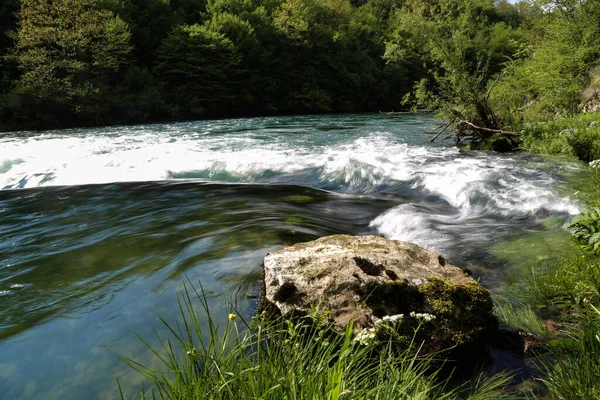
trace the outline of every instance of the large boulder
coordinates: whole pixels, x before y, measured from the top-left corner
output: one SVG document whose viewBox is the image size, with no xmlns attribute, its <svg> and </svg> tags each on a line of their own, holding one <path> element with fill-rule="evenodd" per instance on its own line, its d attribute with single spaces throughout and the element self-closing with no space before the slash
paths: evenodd
<svg viewBox="0 0 600 400">
<path fill-rule="evenodd" d="M 395 241 L 376 236 L 360 236 L 334 235 L 299 244 L 268 254 L 264 261 L 264 289 L 262 307 L 272 313 L 301 315 L 314 312 L 315 307 L 327 313 L 335 327 L 345 327 L 353 318 L 357 338 L 362 341 L 379 341 L 392 339 L 398 343 L 411 343 L 417 326 L 419 339 L 425 341 L 425 351 L 432 352 L 479 341 L 485 333 L 495 329 L 498 325 L 492 314 L 492 302 L 487 291 L 482 287 L 465 271 L 448 263 L 442 255 L 410 243 Z"/>
</svg>

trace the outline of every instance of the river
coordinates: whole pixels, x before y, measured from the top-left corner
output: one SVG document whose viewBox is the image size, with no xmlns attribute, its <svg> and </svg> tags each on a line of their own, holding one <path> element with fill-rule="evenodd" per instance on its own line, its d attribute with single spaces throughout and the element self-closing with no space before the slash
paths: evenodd
<svg viewBox="0 0 600 400">
<path fill-rule="evenodd" d="M 285 245 L 335 233 L 380 234 L 390 238 L 411 241 L 444 254 L 454 264 L 470 268 L 486 287 L 501 294 L 507 271 L 528 267 L 518 260 L 538 259 L 555 245 L 531 237 L 569 238 L 564 226 L 581 209 L 576 189 L 586 181 L 584 164 L 568 158 L 461 151 L 450 142 L 428 142 L 438 123 L 428 114 L 361 114 L 238 119 L 38 132 L 18 132 L 0 135 L 0 399 L 114 398 L 117 394 L 116 377 L 129 393 L 135 393 L 142 379 L 118 358 L 131 357 L 143 363 L 153 363 L 152 356 L 135 334 L 153 343 L 168 334 L 156 316 L 177 320 L 177 297 L 187 280 L 204 285 L 213 315 L 227 317 L 227 302 L 240 287 L 251 288 L 244 312 L 249 316 L 260 285 L 260 265 L 264 255 Z"/>
</svg>

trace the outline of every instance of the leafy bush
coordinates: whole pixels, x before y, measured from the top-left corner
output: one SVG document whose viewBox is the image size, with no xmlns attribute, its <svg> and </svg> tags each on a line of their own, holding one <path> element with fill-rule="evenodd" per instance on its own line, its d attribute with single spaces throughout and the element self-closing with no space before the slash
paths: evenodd
<svg viewBox="0 0 600 400">
<path fill-rule="evenodd" d="M 600 113 L 583 114 L 567 118 L 554 119 L 546 122 L 542 122 L 525 124 L 522 130 L 522 146 L 524 150 L 538 153 L 575 156 L 584 161 L 589 161 L 600 159 Z"/>
<path fill-rule="evenodd" d="M 576 241 L 592 252 L 600 254 L 600 207 L 589 207 L 583 212 L 572 219 L 570 227 L 573 231 L 573 236 Z"/>
<path fill-rule="evenodd" d="M 572 219 L 570 227 L 572 231 L 574 239 L 586 250 L 596 254 L 600 255 L 600 169 L 595 168 L 594 183 L 591 190 L 587 193 L 585 198 L 587 205 L 584 211 Z"/>
</svg>

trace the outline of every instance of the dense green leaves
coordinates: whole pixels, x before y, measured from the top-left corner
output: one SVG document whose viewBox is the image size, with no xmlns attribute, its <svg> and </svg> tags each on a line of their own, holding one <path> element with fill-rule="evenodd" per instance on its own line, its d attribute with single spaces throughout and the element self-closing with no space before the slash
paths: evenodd
<svg viewBox="0 0 600 400">
<path fill-rule="evenodd" d="M 227 105 L 235 102 L 235 94 L 232 88 L 238 78 L 238 68 L 240 59 L 232 42 L 222 34 L 210 30 L 205 26 L 194 25 L 177 27 L 165 40 L 159 50 L 159 63 L 156 68 L 158 74 L 176 95 L 174 100 L 185 99 L 185 104 L 181 104 L 184 109 L 194 115 L 202 116 L 208 110 L 218 110 Z"/>
<path fill-rule="evenodd" d="M 542 9 L 554 11 L 540 14 L 534 21 L 529 42 L 523 49 L 522 57 L 509 64 L 507 68 L 508 72 L 496 88 L 493 101 L 506 120 L 510 119 L 514 122 L 525 121 L 541 121 L 558 116 L 564 117 L 577 113 L 582 91 L 589 82 L 591 72 L 595 66 L 600 65 L 600 1 L 596 0 L 578 1 L 537 1 Z"/>
<path fill-rule="evenodd" d="M 13 58 L 21 73 L 16 89 L 13 106 L 16 114 L 23 113 L 22 119 L 34 117 L 41 125 L 53 122 L 60 123 L 61 116 L 68 115 L 73 119 L 81 115 L 85 120 L 98 113 L 99 94 L 128 63 L 128 56 L 131 50 L 129 43 L 130 34 L 126 23 L 109 11 L 96 8 L 96 0 L 22 0 Z M 30 115 L 31 109 L 36 109 L 35 114 Z"/>
<path fill-rule="evenodd" d="M 131 49 L 129 45 L 130 33 L 125 22 L 108 11 L 95 8 L 96 0 L 55 0 L 51 2 L 44 0 L 23 0 L 19 16 L 20 22 L 17 37 L 16 59 L 22 72 L 21 82 L 24 87 L 33 89 L 44 95 L 59 92 L 67 96 L 81 96 L 94 89 L 93 84 L 99 75 L 113 71 L 118 71 L 127 61 L 127 57 Z"/>
<path fill-rule="evenodd" d="M 522 34 L 519 30 L 502 21 L 502 16 L 496 9 L 492 0 L 470 1 L 440 0 L 429 2 L 410 0 L 396 15 L 396 26 L 392 40 L 388 43 L 387 58 L 392 62 L 401 63 L 408 59 L 415 58 L 423 60 L 427 66 L 427 76 L 417 83 L 412 99 L 417 105 L 432 108 L 441 108 L 448 116 L 473 122 L 480 126 L 491 128 L 499 128 L 499 122 L 489 103 L 489 92 L 488 87 L 493 78 L 502 71 L 505 62 L 515 56 L 521 42 Z"/>
</svg>

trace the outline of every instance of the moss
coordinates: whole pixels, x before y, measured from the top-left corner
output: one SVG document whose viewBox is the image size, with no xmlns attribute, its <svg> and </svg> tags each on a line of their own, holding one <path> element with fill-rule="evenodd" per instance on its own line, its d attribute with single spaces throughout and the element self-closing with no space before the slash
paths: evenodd
<svg viewBox="0 0 600 400">
<path fill-rule="evenodd" d="M 418 323 L 407 317 L 411 312 L 435 314 L 436 320 L 432 325 L 436 328 L 431 331 L 427 330 L 419 332 L 420 339 L 427 341 L 432 349 L 440 349 L 462 344 L 478 339 L 485 332 L 495 328 L 497 323 L 492 313 L 493 305 L 488 291 L 475 282 L 461 285 L 457 285 L 436 277 L 428 277 L 428 283 L 418 287 L 401 280 L 387 280 L 382 283 L 377 281 L 368 282 L 361 286 L 359 293 L 368 307 L 372 309 L 375 316 L 379 318 L 388 315 L 404 314 L 405 318 L 393 338 L 384 332 L 380 333 L 389 339 L 399 340 L 401 336 L 412 336 Z"/>
<path fill-rule="evenodd" d="M 436 317 L 436 324 L 439 332 L 436 339 L 442 345 L 459 345 L 477 339 L 484 333 L 497 327 L 497 323 L 492 313 L 493 304 L 487 290 L 474 282 L 461 285 L 456 285 L 436 277 L 429 277 L 427 284 L 419 287 L 419 291 L 431 306 Z"/>
<path fill-rule="evenodd" d="M 375 336 L 378 342 L 387 347 L 389 343 L 393 343 L 398 349 L 405 349 L 410 347 L 414 336 L 415 329 L 409 321 L 404 319 L 392 326 L 384 324 L 380 324 L 376 327 Z"/>
<path fill-rule="evenodd" d="M 424 301 L 423 297 L 418 291 L 416 287 L 403 280 L 386 280 L 383 284 L 378 281 L 371 281 L 367 282 L 358 289 L 360 295 L 364 300 L 367 306 L 373 310 L 373 314 L 379 318 L 387 315 L 406 314 L 417 309 L 421 309 Z"/>
</svg>

